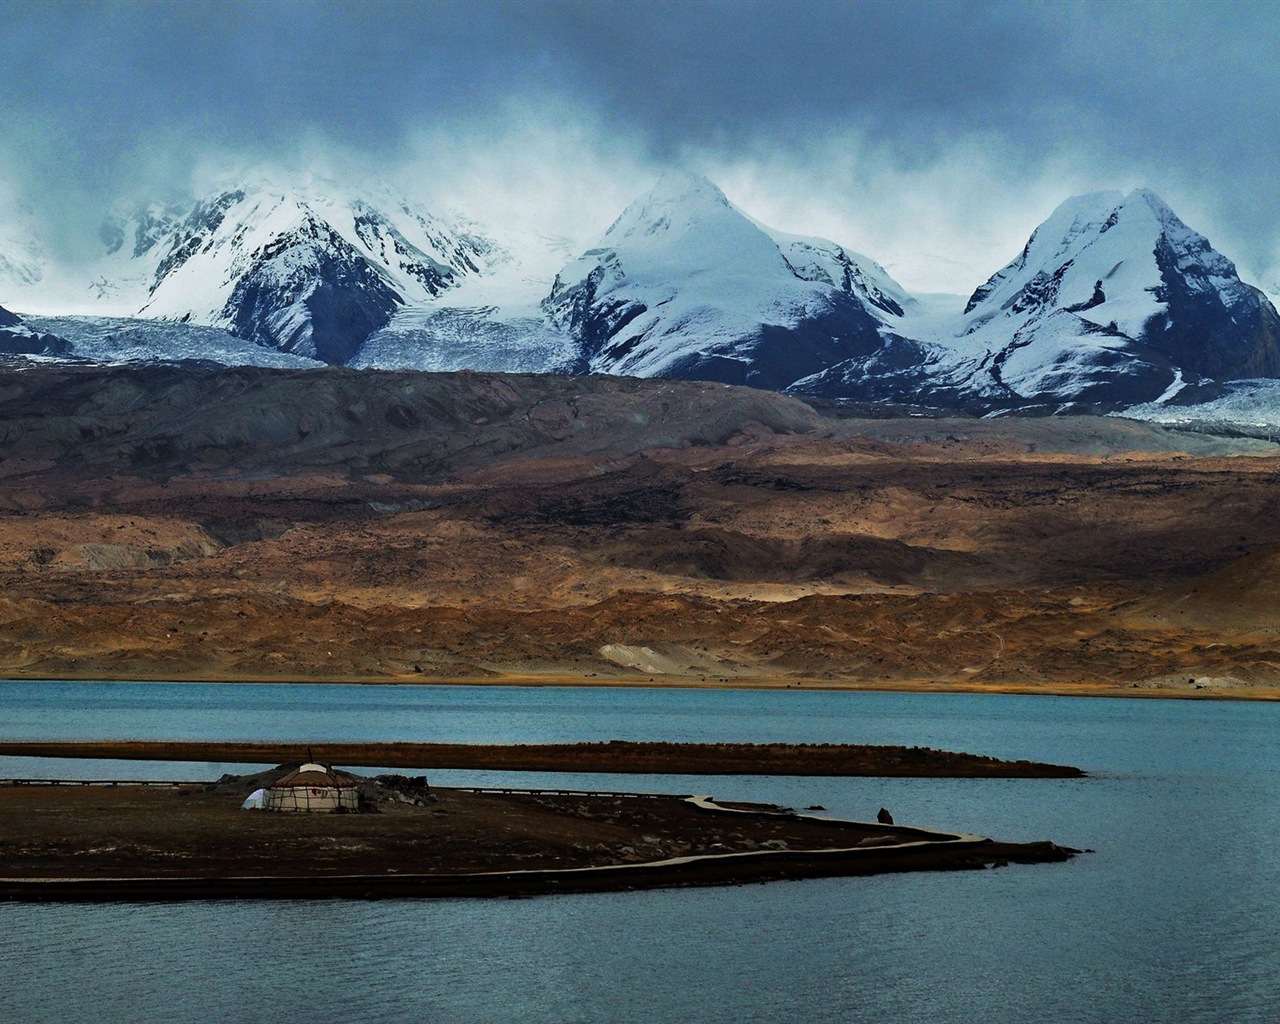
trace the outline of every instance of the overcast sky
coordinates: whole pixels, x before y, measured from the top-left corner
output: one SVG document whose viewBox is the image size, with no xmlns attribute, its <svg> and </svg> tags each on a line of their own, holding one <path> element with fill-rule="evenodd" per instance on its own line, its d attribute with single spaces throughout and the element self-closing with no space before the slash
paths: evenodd
<svg viewBox="0 0 1280 1024">
<path fill-rule="evenodd" d="M 0 208 L 30 207 L 48 236 L 67 244 L 117 199 L 200 187 L 251 162 L 383 178 L 429 201 L 464 207 L 481 220 L 513 220 L 589 242 L 665 167 L 705 172 L 756 218 L 787 231 L 824 235 L 878 259 L 912 291 L 969 291 L 1017 253 L 1030 231 L 1069 193 L 1149 185 L 1238 264 L 1245 277 L 1280 289 L 1280 130 L 1280 6 L 1275 3 L 934 3 L 708 2 L 344 3 L 274 2 L 58 3 L 9 0 L 0 9 L 6 56 L 0 66 Z"/>
</svg>

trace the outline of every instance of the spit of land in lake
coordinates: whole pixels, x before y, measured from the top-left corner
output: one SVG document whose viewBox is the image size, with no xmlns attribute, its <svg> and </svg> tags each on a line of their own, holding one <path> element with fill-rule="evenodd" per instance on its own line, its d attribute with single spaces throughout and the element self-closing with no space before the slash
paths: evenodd
<svg viewBox="0 0 1280 1024">
<path fill-rule="evenodd" d="M 546 744 L 328 743 L 309 745 L 274 743 L 178 741 L 0 742 L 0 756 L 267 764 L 292 759 L 404 769 L 460 769 L 538 772 L 640 774 L 841 776 L 1000 778 L 1070 778 L 1084 775 L 1078 767 L 1021 760 L 1007 761 L 987 756 L 919 747 L 853 744 L 726 743 L 708 744 L 611 740 L 599 743 Z"/>
<path fill-rule="evenodd" d="M 359 779 L 361 813 L 289 813 L 242 810 L 244 797 L 294 766 L 282 765 L 270 772 L 206 784 L 36 783 L 0 785 L 0 900 L 96 900 L 503 895 L 601 891 L 925 870 L 956 870 L 1066 860 L 1076 852 L 1048 842 L 1017 844 L 877 822 L 844 822 L 754 803 L 719 806 L 708 798 L 642 794 L 547 791 L 475 791 L 428 787 L 424 779 L 390 776 Z"/>
</svg>

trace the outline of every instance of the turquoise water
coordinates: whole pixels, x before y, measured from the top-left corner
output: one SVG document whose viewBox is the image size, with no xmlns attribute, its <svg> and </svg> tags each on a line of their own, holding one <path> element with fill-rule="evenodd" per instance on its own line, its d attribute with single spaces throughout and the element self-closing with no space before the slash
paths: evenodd
<svg viewBox="0 0 1280 1024">
<path fill-rule="evenodd" d="M 185 738 L 503 742 L 609 739 L 842 741 L 915 744 L 1075 763 L 1092 773 L 1087 780 L 1011 781 L 502 775 L 507 782 L 681 791 L 825 807 L 838 816 L 869 817 L 883 804 L 900 821 L 1095 849 L 1070 863 L 971 873 L 837 879 L 713 889 L 492 901 L 290 903 L 58 907 L 0 906 L 0 958 L 8 984 L 0 1019 L 7 1021 L 441 1021 L 1274 1021 L 1280 1012 L 1280 705 L 959 695 L 482 688 L 0 683 L 0 739 Z M 178 776 L 176 765 L 0 760 L 0 775 Z M 484 773 L 436 772 L 438 782 L 497 781 Z M 194 778 L 219 773 L 225 766 L 189 767 Z"/>
</svg>

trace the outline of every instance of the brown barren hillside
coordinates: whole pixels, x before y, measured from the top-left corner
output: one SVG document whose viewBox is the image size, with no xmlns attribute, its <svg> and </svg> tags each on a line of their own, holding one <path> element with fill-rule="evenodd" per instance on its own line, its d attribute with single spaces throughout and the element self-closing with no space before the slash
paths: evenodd
<svg viewBox="0 0 1280 1024">
<path fill-rule="evenodd" d="M 1268 443 L 1223 440 L 1119 420 L 1086 417 L 989 421 L 891 415 L 889 408 L 819 410 L 787 396 L 710 384 L 626 379 L 173 367 L 31 367 L 0 370 L 0 671 L 18 677 L 411 681 L 448 680 L 1026 689 L 1072 692 L 1280 695 L 1280 651 L 1267 607 L 1280 533 L 1280 465 Z"/>
</svg>

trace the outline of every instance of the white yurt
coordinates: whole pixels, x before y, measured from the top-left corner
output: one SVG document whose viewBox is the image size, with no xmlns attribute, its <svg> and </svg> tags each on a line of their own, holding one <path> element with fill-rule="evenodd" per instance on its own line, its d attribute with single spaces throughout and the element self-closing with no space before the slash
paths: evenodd
<svg viewBox="0 0 1280 1024">
<path fill-rule="evenodd" d="M 354 811 L 358 810 L 358 794 L 356 782 L 338 777 L 326 766 L 309 761 L 267 787 L 262 809 L 272 811 L 298 811 L 321 812 Z"/>
</svg>

